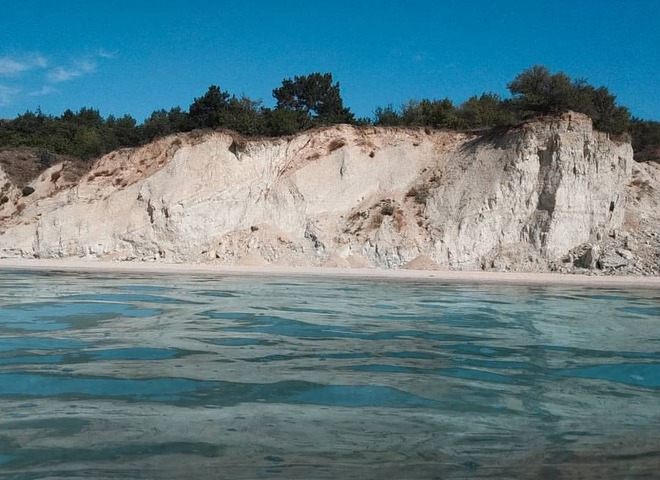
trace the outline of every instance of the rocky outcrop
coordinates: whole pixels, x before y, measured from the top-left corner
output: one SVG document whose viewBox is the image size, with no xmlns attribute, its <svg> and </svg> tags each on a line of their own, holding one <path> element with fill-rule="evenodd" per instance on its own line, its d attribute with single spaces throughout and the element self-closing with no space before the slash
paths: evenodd
<svg viewBox="0 0 660 480">
<path fill-rule="evenodd" d="M 623 223 L 620 228 L 601 238 L 596 242 L 584 244 L 572 249 L 557 262 L 552 263 L 551 268 L 561 272 L 651 275 L 660 275 L 660 164 L 651 162 L 641 163 L 633 163 L 631 178 L 626 189 L 626 205 Z"/>
<path fill-rule="evenodd" d="M 99 160 L 79 182 L 45 189 L 60 165 L 33 182 L 40 195 L 21 198 L 19 212 L 16 201 L 7 201 L 10 215 L 0 222 L 0 255 L 51 258 L 74 256 L 124 260 L 159 260 L 171 262 L 214 262 L 230 264 L 264 264 L 442 268 L 540 270 L 564 268 L 572 249 L 619 235 L 626 219 L 627 189 L 633 167 L 632 148 L 593 130 L 589 119 L 579 114 L 566 115 L 484 135 L 414 129 L 337 126 L 304 133 L 291 138 L 246 140 L 227 132 L 181 134 L 168 137 L 138 149 L 113 152 Z"/>
</svg>

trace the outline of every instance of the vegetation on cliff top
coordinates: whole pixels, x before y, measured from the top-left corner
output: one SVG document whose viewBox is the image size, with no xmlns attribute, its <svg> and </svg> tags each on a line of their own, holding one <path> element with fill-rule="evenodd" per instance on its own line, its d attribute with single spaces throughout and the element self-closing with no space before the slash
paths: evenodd
<svg viewBox="0 0 660 480">
<path fill-rule="evenodd" d="M 626 107 L 617 105 L 615 96 L 605 87 L 594 87 L 582 79 L 573 80 L 562 72 L 553 74 L 544 66 L 534 66 L 520 74 L 507 85 L 512 97 L 504 99 L 492 92 L 472 97 L 458 106 L 448 99 L 435 100 L 429 99 L 411 100 L 398 108 L 391 105 L 376 108 L 373 118 L 355 118 L 350 109 L 344 106 L 338 82 L 334 82 L 331 73 L 314 73 L 283 80 L 282 85 L 271 92 L 277 103 L 275 108 L 265 108 L 261 101 L 242 96 L 237 97 L 212 84 L 201 97 L 195 99 L 186 111 L 178 107 L 155 111 L 140 125 L 129 115 L 103 118 L 97 109 L 83 108 L 76 112 L 67 109 L 61 116 L 44 115 L 40 110 L 25 113 L 11 120 L 0 120 L 0 148 L 29 147 L 37 149 L 45 160 L 56 154 L 70 155 L 84 159 L 92 159 L 117 148 L 137 146 L 169 134 L 207 128 L 211 129 L 222 128 L 232 130 L 247 136 L 282 136 L 321 126 L 343 123 L 360 125 L 399 126 L 420 126 L 461 130 L 483 129 L 515 124 L 545 115 L 554 115 L 570 110 L 583 113 L 591 117 L 597 130 L 617 135 L 630 134 L 637 161 L 660 161 L 660 123 L 633 118 Z"/>
</svg>

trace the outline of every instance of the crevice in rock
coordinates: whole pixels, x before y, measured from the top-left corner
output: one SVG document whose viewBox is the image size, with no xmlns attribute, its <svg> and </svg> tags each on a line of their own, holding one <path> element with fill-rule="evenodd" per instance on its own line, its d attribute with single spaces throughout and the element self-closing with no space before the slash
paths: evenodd
<svg viewBox="0 0 660 480">
<path fill-rule="evenodd" d="M 236 141 L 234 140 L 233 140 L 228 149 L 238 160 L 238 146 Z"/>
<path fill-rule="evenodd" d="M 147 208 L 147 212 L 149 216 L 150 222 L 152 224 L 154 224 L 154 208 L 150 200 L 148 200 Z"/>
<path fill-rule="evenodd" d="M 553 175 L 559 175 L 559 172 L 552 168 L 553 150 L 552 145 L 548 148 L 544 150 L 539 149 L 538 153 L 540 166 L 538 176 L 539 194 L 537 210 L 542 210 L 548 212 L 549 216 L 553 215 L 556 205 L 556 198 L 557 182 Z"/>
</svg>

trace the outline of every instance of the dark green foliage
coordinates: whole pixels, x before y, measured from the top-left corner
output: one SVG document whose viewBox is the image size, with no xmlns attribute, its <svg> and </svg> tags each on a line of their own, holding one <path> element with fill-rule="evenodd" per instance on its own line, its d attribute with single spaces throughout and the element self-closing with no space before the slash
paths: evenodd
<svg viewBox="0 0 660 480">
<path fill-rule="evenodd" d="M 607 88 L 603 87 L 596 89 L 588 85 L 580 88 L 581 101 L 587 104 L 586 108 L 581 108 L 581 105 L 575 105 L 574 111 L 579 111 L 588 115 L 592 118 L 595 128 L 601 131 L 616 134 L 620 134 L 628 130 L 630 123 L 630 114 L 627 108 L 622 106 L 617 106 L 615 101 L 616 97 L 609 92 Z"/>
<path fill-rule="evenodd" d="M 254 101 L 245 96 L 237 97 L 222 91 L 215 85 L 211 85 L 205 95 L 195 99 L 189 110 L 189 116 L 196 128 L 223 128 L 235 131 L 242 134 L 252 136 L 265 134 L 265 127 L 260 101 Z"/>
<path fill-rule="evenodd" d="M 282 86 L 273 90 L 273 96 L 277 101 L 276 110 L 285 110 L 304 113 L 300 119 L 300 130 L 312 126 L 342 123 L 352 123 L 355 119 L 349 108 L 344 107 L 340 92 L 339 82 L 333 84 L 332 73 L 313 73 L 305 76 L 296 76 L 292 79 L 286 79 L 282 80 Z"/>
<path fill-rule="evenodd" d="M 630 131 L 635 158 L 638 161 L 651 161 L 660 162 L 660 122 L 656 121 L 641 120 L 637 118 L 633 118 L 630 123 Z"/>
<path fill-rule="evenodd" d="M 458 125 L 457 109 L 449 99 L 437 100 L 432 100 L 424 99 L 422 100 L 411 100 L 402 106 L 400 112 L 396 110 L 390 105 L 384 108 L 378 107 L 375 112 L 375 125 L 386 126 L 423 126 L 437 128 L 456 128 Z"/>
<path fill-rule="evenodd" d="M 145 120 L 142 126 L 142 134 L 145 139 L 152 140 L 155 138 L 169 135 L 175 131 L 172 127 L 168 113 L 163 109 L 152 112 L 150 117 Z"/>
<path fill-rule="evenodd" d="M 448 99 L 440 100 L 429 100 L 425 99 L 420 101 L 412 100 L 402 107 L 402 115 L 403 124 L 409 126 L 430 126 L 436 128 L 455 128 L 457 125 L 457 120 L 456 109 L 452 102 Z"/>
<path fill-rule="evenodd" d="M 616 103 L 616 98 L 606 87 L 594 87 L 581 79 L 573 80 L 562 72 L 553 74 L 545 66 L 534 66 L 519 74 L 509 85 L 511 98 L 503 99 L 491 92 L 472 97 L 457 107 L 447 98 L 440 100 L 411 100 L 397 109 L 391 105 L 376 108 L 373 119 L 365 118 L 357 119 L 343 103 L 338 82 L 334 82 L 331 73 L 314 73 L 283 80 L 281 86 L 272 91 L 277 104 L 274 109 L 264 108 L 261 101 L 242 96 L 237 97 L 212 84 L 203 96 L 195 98 L 188 111 L 178 108 L 156 110 L 140 125 L 129 115 L 104 119 L 96 109 L 83 108 L 76 112 L 67 109 L 61 116 L 46 115 L 39 110 L 22 114 L 11 120 L 0 120 L 0 148 L 29 147 L 36 149 L 40 165 L 45 168 L 51 165 L 58 153 L 89 160 L 115 149 L 138 146 L 157 138 L 198 128 L 222 128 L 235 131 L 246 136 L 281 136 L 320 126 L 341 123 L 350 123 L 356 125 L 413 126 L 470 130 L 512 125 L 542 115 L 554 115 L 570 110 L 583 113 L 591 117 L 597 130 L 618 135 L 629 132 L 637 161 L 660 160 L 660 122 L 631 119 L 629 111 Z M 428 190 L 420 187 L 411 193 L 417 203 L 425 203 Z"/>
<path fill-rule="evenodd" d="M 266 134 L 270 136 L 287 136 L 311 127 L 311 121 L 308 115 L 304 112 L 295 110 L 279 109 L 271 110 L 269 109 L 262 111 Z"/>
<path fill-rule="evenodd" d="M 0 146 L 5 147 L 17 147 L 24 146 L 36 148 L 44 152 L 67 154 L 86 159 L 98 156 L 102 152 L 117 147 L 114 138 L 114 130 L 108 126 L 97 110 L 84 108 L 76 113 L 68 110 L 60 117 L 46 116 L 41 111 L 33 112 L 27 112 L 13 120 L 3 123 L 0 129 Z"/>
<path fill-rule="evenodd" d="M 264 120 L 262 116 L 262 105 L 261 101 L 254 101 L 245 96 L 238 97 L 232 96 L 227 103 L 226 107 L 220 114 L 220 126 L 248 136 L 264 135 L 265 131 Z"/>
<path fill-rule="evenodd" d="M 498 95 L 493 93 L 484 93 L 480 97 L 474 96 L 470 98 L 459 107 L 457 114 L 460 128 L 465 129 L 477 129 L 508 124 L 512 122 L 514 117 L 511 111 Z"/>
<path fill-rule="evenodd" d="M 574 81 L 563 72 L 552 74 L 545 66 L 534 66 L 520 74 L 508 85 L 512 98 L 504 100 L 494 93 L 485 93 L 480 96 L 473 96 L 457 108 L 452 103 L 449 99 L 439 100 L 412 100 L 402 106 L 400 111 L 395 109 L 390 105 L 384 108 L 377 108 L 375 112 L 375 124 L 385 126 L 427 126 L 436 128 L 479 129 L 510 125 L 539 116 L 548 115 L 555 115 L 568 111 L 582 112 L 591 117 L 597 130 L 618 135 L 629 129 L 630 115 L 627 109 L 616 104 L 616 97 L 604 87 L 595 88 L 582 79 Z"/>
<path fill-rule="evenodd" d="M 596 88 L 590 85 L 583 79 L 573 81 L 563 72 L 552 74 L 545 66 L 534 66 L 518 75 L 508 86 L 512 94 L 512 98 L 508 105 L 524 120 L 538 115 L 554 115 L 571 110 L 583 113 L 591 117 L 595 128 L 606 133 L 620 134 L 628 129 L 630 118 L 628 110 L 624 107 L 616 105 L 616 97 L 609 92 L 607 88 L 603 87 Z"/>
<path fill-rule="evenodd" d="M 571 109 L 574 102 L 575 88 L 569 77 L 562 72 L 552 75 L 546 66 L 534 66 L 520 74 L 507 86 L 513 96 L 510 106 L 520 112 L 523 118 L 528 118 L 538 115 L 555 115 Z"/>
<path fill-rule="evenodd" d="M 403 125 L 403 120 L 399 112 L 395 110 L 391 104 L 385 107 L 379 107 L 375 110 L 374 114 L 375 118 L 374 123 L 375 125 L 384 126 L 394 126 Z"/>
<path fill-rule="evenodd" d="M 111 115 L 107 118 L 105 128 L 112 137 L 115 145 L 113 149 L 120 147 L 133 147 L 139 145 L 141 141 L 140 131 L 138 130 L 136 120 L 129 115 L 125 115 L 118 119 Z"/>
<path fill-rule="evenodd" d="M 352 122 L 353 125 L 360 126 L 370 126 L 374 125 L 374 123 L 372 119 L 368 117 L 359 117 Z"/>
<path fill-rule="evenodd" d="M 221 91 L 217 85 L 211 85 L 203 96 L 195 99 L 189 108 L 189 115 L 197 127 L 202 128 L 216 128 L 220 126 L 222 122 L 222 114 L 226 109 L 231 95 L 225 91 Z"/>
<path fill-rule="evenodd" d="M 180 132 L 192 131 L 195 127 L 194 121 L 187 112 L 183 111 L 180 107 L 169 109 L 169 112 L 163 109 L 155 111 L 143 123 L 139 128 L 139 135 L 142 141 L 150 141 L 156 138 Z"/>
<path fill-rule="evenodd" d="M 188 112 L 184 111 L 179 107 L 175 107 L 170 109 L 167 113 L 167 118 L 171 133 L 186 132 L 190 131 L 194 129 L 194 123 L 190 116 Z"/>
</svg>

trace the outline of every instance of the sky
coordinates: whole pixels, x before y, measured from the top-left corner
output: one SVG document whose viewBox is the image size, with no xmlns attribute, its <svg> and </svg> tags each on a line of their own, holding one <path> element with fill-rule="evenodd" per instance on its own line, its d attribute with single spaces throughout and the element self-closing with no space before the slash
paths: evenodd
<svg viewBox="0 0 660 480">
<path fill-rule="evenodd" d="M 545 65 L 553 72 L 563 71 L 573 79 L 583 78 L 595 86 L 606 86 L 635 117 L 660 121 L 660 0 L 409 0 L 405 1 L 339 0 L 214 0 L 160 1 L 116 0 L 0 0 L 0 118 L 12 118 L 31 109 L 59 116 L 65 109 L 98 108 L 103 116 L 129 114 L 141 121 L 155 110 L 179 106 L 185 110 L 213 84 L 230 93 L 263 100 L 265 106 L 273 106 L 272 90 L 280 85 L 283 79 L 315 72 L 330 72 L 339 83 L 344 102 L 358 117 L 372 116 L 376 106 L 398 106 L 411 99 L 450 99 L 457 104 L 486 91 L 508 96 L 507 83 L 532 65 Z"/>
</svg>

